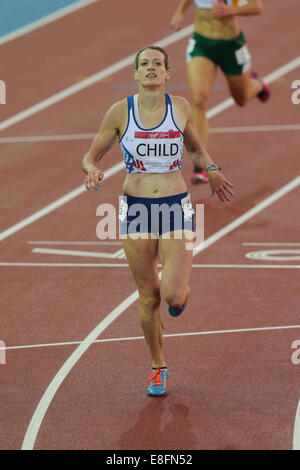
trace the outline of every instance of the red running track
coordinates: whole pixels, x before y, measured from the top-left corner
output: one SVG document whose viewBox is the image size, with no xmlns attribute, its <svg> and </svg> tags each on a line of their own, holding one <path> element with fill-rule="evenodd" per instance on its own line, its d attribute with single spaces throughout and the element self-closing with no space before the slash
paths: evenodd
<svg viewBox="0 0 300 470">
<path fill-rule="evenodd" d="M 192 295 L 184 315 L 176 320 L 168 316 L 164 304 L 165 352 L 170 373 L 167 396 L 156 401 L 146 395 L 146 379 L 150 371 L 150 358 L 139 327 L 137 300 L 122 309 L 122 302 L 136 291 L 125 259 L 43 253 L 42 248 L 114 253 L 120 249 L 120 245 L 82 245 L 83 241 L 96 242 L 96 208 L 102 201 L 117 205 L 125 170 L 106 179 L 98 193 L 85 193 L 9 235 L 4 231 L 83 184 L 80 162 L 90 140 L 45 140 L 41 142 L 6 142 L 4 138 L 90 134 L 95 133 L 104 112 L 110 104 L 134 91 L 131 67 L 127 67 L 99 82 L 3 130 L 0 136 L 1 154 L 1 195 L 2 205 L 0 226 L 1 246 L 0 271 L 2 290 L 2 317 L 0 338 L 6 345 L 6 364 L 0 364 L 2 413 L 0 436 L 0 449 L 177 449 L 292 449 L 297 441 L 296 411 L 299 399 L 299 365 L 292 360 L 293 342 L 299 339 L 299 203 L 299 179 L 298 175 L 299 127 L 286 130 L 282 126 L 299 124 L 299 107 L 291 103 L 291 83 L 299 77 L 299 64 L 272 82 L 272 100 L 266 106 L 255 100 L 242 109 L 232 106 L 210 120 L 213 131 L 209 151 L 237 188 L 237 198 L 229 206 L 210 199 L 207 185 L 189 186 L 193 203 L 205 203 L 205 238 L 211 244 L 195 256 L 191 281 Z M 130 55 L 146 44 L 155 42 L 172 33 L 167 26 L 174 7 L 172 0 L 148 3 L 139 1 L 103 0 L 2 46 L 2 77 L 9 85 L 8 103 L 0 108 L 2 121 Z M 263 16 L 241 21 L 253 56 L 254 68 L 266 76 L 297 57 L 297 16 L 289 13 L 297 7 L 296 0 L 266 2 Z M 184 55 L 187 37 L 168 46 L 173 73 L 168 92 L 189 97 L 185 79 Z M 223 77 L 219 75 L 210 105 L 211 109 L 229 97 Z M 116 145 L 104 160 L 104 170 L 120 162 L 120 152 Z M 186 155 L 183 172 L 188 182 L 192 166 Z M 281 44 L 269 40 L 279 29 L 282 37 Z M 230 224 L 244 214 L 249 215 L 234 228 Z M 262 258 L 247 258 L 249 252 L 258 252 Z M 99 342 L 92 342 L 88 336 L 93 330 Z M 116 319 L 107 326 L 108 316 L 112 311 Z M 276 250 L 271 260 L 264 250 Z M 279 250 L 290 250 L 281 260 Z M 36 409 L 41 412 L 42 421 L 37 420 Z M 267 131 L 261 126 L 280 126 Z M 76 243 L 54 245 L 54 241 Z M 87 350 L 78 350 L 81 341 Z M 276 196 L 271 204 L 268 199 L 272 194 Z M 258 212 L 250 217 L 252 207 Z M 111 11 L 119 11 L 113 19 Z"/>
</svg>

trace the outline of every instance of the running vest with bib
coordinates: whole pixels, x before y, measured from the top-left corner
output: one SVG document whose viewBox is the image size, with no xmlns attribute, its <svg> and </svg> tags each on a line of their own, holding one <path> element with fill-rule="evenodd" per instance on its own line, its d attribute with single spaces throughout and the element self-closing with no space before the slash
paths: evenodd
<svg viewBox="0 0 300 470">
<path fill-rule="evenodd" d="M 198 8 L 205 9 L 212 9 L 213 7 L 213 2 L 217 1 L 219 0 L 194 0 L 194 6 Z M 236 6 L 238 4 L 239 0 L 223 0 L 223 4 L 224 3 L 231 6 L 231 5 L 235 5 Z"/>
<path fill-rule="evenodd" d="M 138 109 L 138 94 L 127 97 L 128 107 L 128 120 L 127 127 L 120 141 L 121 149 L 124 159 L 127 173 L 167 173 L 176 171 L 181 169 L 182 164 L 183 144 L 183 135 L 175 119 L 171 100 L 169 95 L 165 93 L 166 103 L 166 111 L 164 119 L 157 127 L 150 129 L 143 128 Z"/>
</svg>

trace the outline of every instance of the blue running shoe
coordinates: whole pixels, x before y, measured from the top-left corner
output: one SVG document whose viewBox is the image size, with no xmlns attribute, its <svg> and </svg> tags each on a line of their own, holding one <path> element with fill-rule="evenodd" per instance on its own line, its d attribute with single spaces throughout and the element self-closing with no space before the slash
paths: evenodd
<svg viewBox="0 0 300 470">
<path fill-rule="evenodd" d="M 169 305 L 168 308 L 169 314 L 174 317 L 178 316 L 182 313 L 186 306 L 185 304 L 182 304 L 182 306 L 178 308 L 179 307 L 173 307 Z"/>
<path fill-rule="evenodd" d="M 167 369 L 162 369 L 156 368 L 158 369 L 153 370 L 149 378 L 150 385 L 147 389 L 147 394 L 151 396 L 161 396 L 165 395 L 166 391 L 166 381 L 169 376 L 169 373 Z"/>
</svg>

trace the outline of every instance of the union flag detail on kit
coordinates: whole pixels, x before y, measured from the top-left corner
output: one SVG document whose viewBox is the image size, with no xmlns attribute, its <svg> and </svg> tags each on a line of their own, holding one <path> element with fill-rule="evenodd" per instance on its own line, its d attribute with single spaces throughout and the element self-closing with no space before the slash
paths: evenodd
<svg viewBox="0 0 300 470">
<path fill-rule="evenodd" d="M 135 131 L 134 137 L 138 139 L 169 139 L 180 138 L 181 136 L 180 132 L 178 131 L 170 131 L 172 130 L 165 132 L 145 131 Z"/>
</svg>

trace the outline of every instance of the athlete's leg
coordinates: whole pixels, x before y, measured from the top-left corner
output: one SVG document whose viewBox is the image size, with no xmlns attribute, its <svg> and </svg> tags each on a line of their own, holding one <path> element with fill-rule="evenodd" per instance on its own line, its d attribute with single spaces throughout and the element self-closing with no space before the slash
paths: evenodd
<svg viewBox="0 0 300 470">
<path fill-rule="evenodd" d="M 246 105 L 247 102 L 257 96 L 262 101 L 266 101 L 270 94 L 267 86 L 260 78 L 257 74 L 251 71 L 252 60 L 251 55 L 248 49 L 246 39 L 243 32 L 240 31 L 239 35 L 231 40 L 219 42 L 220 60 L 220 67 L 226 77 L 230 92 L 237 105 L 242 106 Z"/>
<path fill-rule="evenodd" d="M 140 301 L 140 321 L 144 334 L 145 339 L 150 351 L 152 359 L 152 367 L 164 367 L 165 363 L 162 350 L 163 344 L 163 324 L 160 311 L 160 283 L 157 270 L 158 254 L 157 250 L 158 240 L 140 238 L 135 240 L 128 237 L 128 239 L 122 239 L 124 249 L 130 268 L 138 289 Z"/>
<path fill-rule="evenodd" d="M 247 102 L 258 95 L 262 91 L 263 87 L 261 81 L 257 79 L 251 77 L 250 69 L 243 74 L 239 75 L 225 75 L 226 77 L 230 92 L 237 105 L 242 106 L 246 105 Z"/>
<path fill-rule="evenodd" d="M 160 238 L 158 247 L 160 260 L 162 264 L 161 293 L 165 301 L 172 307 L 178 308 L 187 303 L 190 292 L 189 282 L 192 264 L 193 250 L 187 250 L 187 244 L 191 245 L 192 241 L 184 236 L 182 232 L 182 239 L 176 239 L 172 237 L 169 239 Z"/>
<path fill-rule="evenodd" d="M 187 78 L 191 99 L 194 121 L 200 137 L 200 139 L 204 147 L 207 149 L 209 137 L 209 127 L 206 115 L 209 99 L 211 95 L 212 88 L 216 78 L 217 67 L 210 59 L 201 56 L 197 56 L 190 59 L 187 64 Z"/>
<path fill-rule="evenodd" d="M 187 78 L 191 99 L 194 120 L 203 146 L 207 147 L 209 136 L 209 128 L 206 116 L 206 112 L 208 107 L 208 103 L 216 76 L 217 67 L 213 62 L 205 57 L 193 57 L 187 64 Z"/>
</svg>

